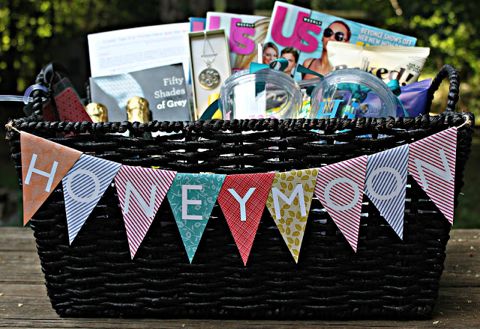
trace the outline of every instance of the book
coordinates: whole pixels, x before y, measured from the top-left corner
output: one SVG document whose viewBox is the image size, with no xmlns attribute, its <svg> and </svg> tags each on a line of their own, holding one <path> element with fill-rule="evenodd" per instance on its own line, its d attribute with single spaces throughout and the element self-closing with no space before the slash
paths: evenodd
<svg viewBox="0 0 480 329">
<path fill-rule="evenodd" d="M 186 36 L 190 29 L 190 23 L 175 23 L 133 28 L 90 34 L 88 36 L 88 46 L 91 72 L 91 76 L 94 77 L 126 73 L 166 65 L 182 62 L 186 71 L 184 75 L 188 75 L 188 66 L 189 58 L 187 40 Z"/>
<path fill-rule="evenodd" d="M 248 69 L 251 62 L 258 60 L 258 45 L 262 44 L 267 34 L 269 22 L 269 18 L 253 15 L 243 15 L 218 12 L 207 12 L 207 22 L 206 29 L 211 30 L 224 29 L 229 43 L 230 51 L 230 61 L 232 68 L 232 73 L 241 70 Z"/>
<path fill-rule="evenodd" d="M 272 52 L 277 52 L 277 57 L 282 57 L 289 53 L 292 59 L 296 60 L 295 67 L 301 65 L 311 71 L 324 75 L 331 71 L 333 67 L 329 66 L 326 44 L 331 40 L 353 43 L 359 45 L 382 45 L 415 46 L 416 38 L 374 27 L 348 20 L 324 13 L 277 1 L 274 7 L 270 25 L 264 45 L 264 52 L 270 46 Z M 314 74 L 305 73 L 301 74 L 297 68 L 294 73 L 295 80 L 314 78 Z"/>
<path fill-rule="evenodd" d="M 108 117 L 109 121 L 127 121 L 126 105 L 129 99 L 135 96 L 139 96 L 148 100 L 150 109 L 152 116 L 152 120 L 165 121 L 180 121 L 191 120 L 191 113 L 183 67 L 181 63 L 168 65 L 121 74 L 90 78 L 90 83 L 91 97 L 93 102 L 100 103 L 106 106 L 108 110 Z"/>
</svg>

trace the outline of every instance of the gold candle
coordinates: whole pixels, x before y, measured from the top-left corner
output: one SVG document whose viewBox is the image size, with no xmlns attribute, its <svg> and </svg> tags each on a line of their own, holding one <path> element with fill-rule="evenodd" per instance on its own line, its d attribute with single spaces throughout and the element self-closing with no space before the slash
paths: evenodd
<svg viewBox="0 0 480 329">
<path fill-rule="evenodd" d="M 94 123 L 95 122 L 108 122 L 108 112 L 106 106 L 100 103 L 89 103 L 85 108 L 86 111 Z"/>
<path fill-rule="evenodd" d="M 127 120 L 131 122 L 135 122 L 136 121 L 142 123 L 146 123 L 150 121 L 150 114 L 149 105 L 148 101 L 144 98 L 138 96 L 134 96 L 128 100 L 126 107 L 127 115 Z"/>
</svg>

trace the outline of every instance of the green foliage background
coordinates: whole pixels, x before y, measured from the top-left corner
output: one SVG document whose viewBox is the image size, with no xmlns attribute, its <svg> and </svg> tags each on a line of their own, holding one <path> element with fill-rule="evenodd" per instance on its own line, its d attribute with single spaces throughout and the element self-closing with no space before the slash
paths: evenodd
<svg viewBox="0 0 480 329">
<path fill-rule="evenodd" d="M 1 36 L 0 83 L 2 90 L 22 92 L 32 81 L 42 66 L 51 61 L 57 60 L 62 51 L 63 46 L 77 40 L 79 49 L 85 54 L 86 37 L 88 33 L 121 28 L 159 24 L 159 1 L 142 1 L 140 5 L 135 1 L 112 0 L 108 1 L 86 0 L 65 1 L 61 0 L 7 0 L 0 0 L 0 25 Z"/>
<path fill-rule="evenodd" d="M 162 11 L 171 8 L 172 1 L 148 0 L 139 1 L 117 0 L 104 1 L 92 0 L 0 0 L 0 29 L 1 33 L 0 54 L 0 91 L 5 92 L 21 92 L 29 85 L 41 66 L 50 61 L 57 60 L 63 45 L 77 39 L 81 50 L 86 57 L 86 35 L 93 32 L 163 23 Z M 463 81 L 459 106 L 461 110 L 468 110 L 478 114 L 480 102 L 476 96 L 480 94 L 480 39 L 477 34 L 480 26 L 480 6 L 477 1 L 455 0 L 433 0 L 429 1 L 407 0 L 305 0 L 288 2 L 324 11 L 347 14 L 351 18 L 380 27 L 415 36 L 418 40 L 418 46 L 431 46 L 431 53 L 423 76 L 433 75 L 445 63 L 451 64 L 460 70 Z M 177 0 L 174 6 L 186 18 L 192 15 L 193 1 Z M 274 0 L 256 0 L 252 8 L 269 11 L 273 8 Z M 229 4 L 228 0 L 204 1 L 206 7 L 225 9 Z"/>
</svg>

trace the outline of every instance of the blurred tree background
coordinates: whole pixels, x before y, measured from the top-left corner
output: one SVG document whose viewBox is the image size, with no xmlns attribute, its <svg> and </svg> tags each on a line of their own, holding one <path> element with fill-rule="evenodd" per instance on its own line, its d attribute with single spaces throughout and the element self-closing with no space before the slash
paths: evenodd
<svg viewBox="0 0 480 329">
<path fill-rule="evenodd" d="M 59 62 L 69 69 L 71 79 L 79 92 L 83 95 L 89 75 L 87 34 L 124 28 L 187 21 L 188 17 L 205 17 L 206 11 L 212 10 L 251 14 L 270 15 L 274 0 L 244 0 L 240 1 L 218 0 L 145 0 L 141 1 L 123 0 L 0 0 L 0 94 L 22 94 L 26 87 L 31 84 L 42 66 L 51 61 Z M 433 76 L 444 63 L 452 64 L 459 70 L 462 82 L 458 111 L 472 111 L 479 117 L 480 101 L 477 97 L 480 93 L 480 39 L 477 35 L 480 31 L 480 3 L 469 0 L 433 0 L 429 1 L 399 0 L 301 0 L 288 2 L 390 30 L 418 37 L 418 46 L 431 46 L 431 53 L 421 78 Z M 0 114 L 0 170 L 3 174 L 0 180 L 0 222 L 19 223 L 16 205 L 18 194 L 13 166 L 8 158 L 8 146 L 3 140 L 3 125 L 8 119 L 23 116 L 21 104 L 2 103 Z M 476 139 L 471 160 L 467 168 L 466 179 L 467 183 L 457 211 L 459 218 L 456 227 L 480 227 L 480 202 L 474 189 L 480 182 L 480 177 L 474 170 L 480 162 L 480 143 Z M 447 87 L 446 83 L 436 97 L 434 111 L 441 111 L 444 103 Z"/>
</svg>

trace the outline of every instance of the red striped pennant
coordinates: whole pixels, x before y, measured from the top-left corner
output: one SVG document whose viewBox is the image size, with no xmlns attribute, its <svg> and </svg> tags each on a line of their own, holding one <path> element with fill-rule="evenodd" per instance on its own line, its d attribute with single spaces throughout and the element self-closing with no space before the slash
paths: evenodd
<svg viewBox="0 0 480 329">
<path fill-rule="evenodd" d="M 454 212 L 454 200 L 455 178 L 457 130 L 455 126 L 410 144 L 409 163 L 409 172 L 451 224 L 453 224 Z"/>
<path fill-rule="evenodd" d="M 364 189 L 364 185 L 367 161 L 367 156 L 363 156 L 333 164 L 320 168 L 318 173 L 315 190 L 315 194 L 327 211 L 354 251 L 357 252 L 357 247 L 360 223 L 361 206 Z"/>
<path fill-rule="evenodd" d="M 122 212 L 125 224 L 131 257 L 133 259 L 149 228 L 176 175 L 176 171 L 159 170 L 147 168 L 128 166 L 122 166 L 116 176 L 115 181 Z"/>
</svg>

